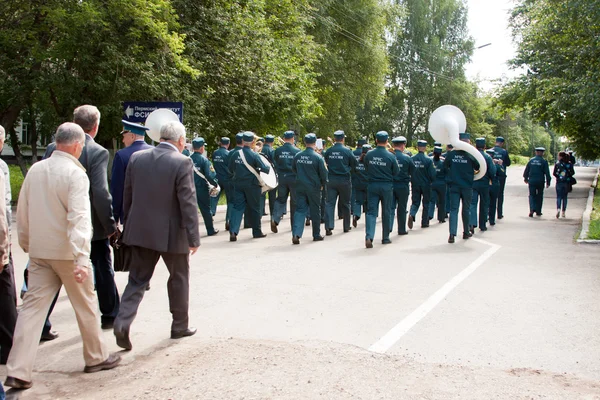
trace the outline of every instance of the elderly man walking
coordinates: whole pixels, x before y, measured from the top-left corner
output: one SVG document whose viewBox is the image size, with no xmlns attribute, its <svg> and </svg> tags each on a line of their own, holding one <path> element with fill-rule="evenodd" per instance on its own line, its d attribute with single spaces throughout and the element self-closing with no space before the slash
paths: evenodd
<svg viewBox="0 0 600 400">
<path fill-rule="evenodd" d="M 152 149 L 136 153 L 131 156 L 126 172 L 124 195 L 124 225 L 123 242 L 131 247 L 132 257 L 128 282 L 122 297 L 121 307 L 114 325 L 114 332 L 118 346 L 130 351 L 132 346 L 129 336 L 131 326 L 158 261 L 162 256 L 170 275 L 167 286 L 170 308 L 173 319 L 171 327 L 171 339 L 177 339 L 195 334 L 196 330 L 188 327 L 189 317 L 189 255 L 196 252 L 200 244 L 199 223 L 193 174 L 193 165 L 191 159 L 181 154 L 185 147 L 185 127 L 176 121 L 164 124 L 160 129 L 160 144 Z"/>
<path fill-rule="evenodd" d="M 89 263 L 92 228 L 89 195 L 89 181 L 83 168 L 77 159 L 81 155 L 85 142 L 85 135 L 81 127 L 73 123 L 63 123 L 57 130 L 55 152 L 51 157 L 32 166 L 22 186 L 17 213 L 17 228 L 19 244 L 30 256 L 29 277 L 29 287 L 24 299 L 23 306 L 18 316 L 13 345 L 7 364 L 7 378 L 4 385 L 18 389 L 27 389 L 32 386 L 31 377 L 40 336 L 52 299 L 63 284 L 74 309 L 82 337 L 85 365 L 84 372 L 95 372 L 116 367 L 121 359 L 116 355 L 110 355 L 103 341 L 97 313 L 96 296 Z"/>
</svg>

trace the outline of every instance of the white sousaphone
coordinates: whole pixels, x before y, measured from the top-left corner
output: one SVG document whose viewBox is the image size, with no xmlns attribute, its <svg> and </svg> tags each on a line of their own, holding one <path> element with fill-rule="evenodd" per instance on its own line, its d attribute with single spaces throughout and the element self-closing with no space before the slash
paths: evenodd
<svg viewBox="0 0 600 400">
<path fill-rule="evenodd" d="M 270 169 L 268 173 L 261 171 L 259 175 L 260 175 L 259 183 L 261 183 L 263 193 L 270 190 L 277 188 L 278 184 L 277 176 L 275 170 L 274 166 L 270 163 L 266 156 L 260 153 L 259 154 L 260 158 L 264 164 L 270 166 Z"/>
<path fill-rule="evenodd" d="M 487 166 L 486 161 L 482 154 L 473 146 L 459 139 L 459 132 L 466 132 L 466 119 L 462 111 L 457 107 L 450 105 L 445 105 L 436 109 L 430 117 L 428 125 L 428 130 L 435 141 L 446 144 L 451 144 L 457 150 L 462 150 L 472 155 L 480 163 L 480 168 L 474 177 L 474 181 L 484 177 L 487 171 Z"/>
<path fill-rule="evenodd" d="M 163 125 L 168 122 L 175 121 L 179 121 L 179 117 L 172 111 L 168 109 L 162 108 L 164 109 L 157 109 L 151 112 L 146 118 L 145 125 L 149 130 L 147 133 L 148 135 L 153 141 L 158 142 L 160 141 L 160 130 Z"/>
</svg>

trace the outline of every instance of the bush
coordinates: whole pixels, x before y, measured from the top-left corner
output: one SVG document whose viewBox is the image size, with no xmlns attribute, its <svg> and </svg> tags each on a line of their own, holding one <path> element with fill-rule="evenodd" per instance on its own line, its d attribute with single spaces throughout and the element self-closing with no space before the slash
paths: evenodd
<svg viewBox="0 0 600 400">
<path fill-rule="evenodd" d="M 530 158 L 526 157 L 527 156 L 515 155 L 510 155 L 510 157 L 512 165 L 526 165 L 528 162 Z"/>
<path fill-rule="evenodd" d="M 588 234 L 588 239 L 600 240 L 600 180 L 599 180 L 595 190 L 594 197 L 592 214 L 591 215 L 590 224 Z"/>
<path fill-rule="evenodd" d="M 12 196 L 12 203 L 13 205 L 17 203 L 21 187 L 23 183 L 24 178 L 19 166 L 15 165 L 9 165 L 10 176 L 10 180 Z"/>
</svg>

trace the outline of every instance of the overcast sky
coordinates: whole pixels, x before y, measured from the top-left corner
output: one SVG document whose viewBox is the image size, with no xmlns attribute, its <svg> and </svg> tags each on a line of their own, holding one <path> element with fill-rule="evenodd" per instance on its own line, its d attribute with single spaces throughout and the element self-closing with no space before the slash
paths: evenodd
<svg viewBox="0 0 600 400">
<path fill-rule="evenodd" d="M 512 42 L 511 32 L 508 26 L 509 11 L 514 5 L 513 0 L 467 0 L 469 12 L 468 23 L 469 31 L 475 42 L 475 47 L 490 43 L 491 45 L 474 51 L 472 62 L 466 66 L 467 78 L 480 80 L 480 87 L 487 91 L 495 86 L 491 81 L 500 78 L 514 76 L 518 73 L 508 70 L 507 61 L 514 57 L 515 47 Z"/>
</svg>

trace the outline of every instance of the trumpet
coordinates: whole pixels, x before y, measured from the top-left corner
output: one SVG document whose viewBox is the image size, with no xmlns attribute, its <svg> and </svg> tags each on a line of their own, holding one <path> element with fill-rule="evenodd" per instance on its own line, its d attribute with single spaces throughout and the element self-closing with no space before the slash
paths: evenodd
<svg viewBox="0 0 600 400">
<path fill-rule="evenodd" d="M 388 142 L 386 144 L 386 148 L 390 153 L 395 154 L 395 150 L 392 145 L 391 145 L 388 140 Z"/>
</svg>

